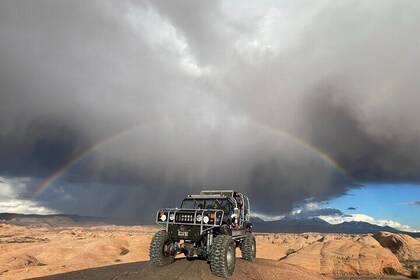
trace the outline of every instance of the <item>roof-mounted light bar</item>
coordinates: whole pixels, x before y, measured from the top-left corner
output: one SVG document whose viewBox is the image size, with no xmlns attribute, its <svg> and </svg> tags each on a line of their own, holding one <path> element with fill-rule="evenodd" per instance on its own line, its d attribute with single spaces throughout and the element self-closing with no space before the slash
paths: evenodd
<svg viewBox="0 0 420 280">
<path fill-rule="evenodd" d="M 229 197 L 233 197 L 235 192 L 234 190 L 202 190 L 200 194 L 203 195 L 219 195 Z"/>
</svg>

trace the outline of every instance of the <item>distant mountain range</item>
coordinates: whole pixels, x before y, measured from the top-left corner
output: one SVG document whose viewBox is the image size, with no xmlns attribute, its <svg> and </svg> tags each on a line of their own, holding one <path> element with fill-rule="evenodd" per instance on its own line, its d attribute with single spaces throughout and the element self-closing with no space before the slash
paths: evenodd
<svg viewBox="0 0 420 280">
<path fill-rule="evenodd" d="M 331 233 L 363 234 L 374 233 L 381 231 L 385 231 L 393 233 L 403 233 L 415 237 L 420 237 L 420 233 L 404 232 L 388 226 L 379 226 L 364 222 L 345 222 L 338 224 L 331 224 L 317 217 L 294 218 L 286 215 L 283 219 L 274 221 L 265 221 L 259 218 L 252 218 L 253 228 L 254 232 L 279 233 L 303 233 L 308 232 Z M 4 213 L 0 213 L 0 219 L 9 224 L 21 226 L 50 227 L 85 227 L 107 225 L 124 225 L 128 226 L 135 225 L 142 225 L 134 219 L 111 218 L 105 217 L 95 217 L 74 215 L 58 214 L 47 215 Z"/>
<path fill-rule="evenodd" d="M 375 225 L 365 222 L 356 222 L 358 221 L 345 222 L 338 224 L 331 224 L 317 217 L 294 218 L 294 217 L 287 216 L 282 219 L 274 221 L 264 221 L 259 218 L 252 218 L 253 229 L 257 232 L 278 233 L 301 233 L 308 232 L 331 233 L 363 234 L 374 233 L 381 231 L 385 231 L 393 233 L 401 233 L 409 235 L 413 237 L 420 237 L 420 233 L 406 232 L 387 226 L 381 226 Z"/>
<path fill-rule="evenodd" d="M 128 226 L 135 225 L 140 225 L 137 221 L 133 219 L 121 218 L 99 217 L 83 216 L 67 214 L 55 214 L 47 215 L 27 214 L 5 213 L 0 213 L 0 220 L 10 224 L 21 226 L 46 227 L 86 227 L 108 225 L 124 225 Z"/>
</svg>

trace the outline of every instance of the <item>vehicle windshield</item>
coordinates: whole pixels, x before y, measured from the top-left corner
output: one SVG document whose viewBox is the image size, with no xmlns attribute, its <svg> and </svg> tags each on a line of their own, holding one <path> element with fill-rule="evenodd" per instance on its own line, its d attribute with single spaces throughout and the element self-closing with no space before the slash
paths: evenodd
<svg viewBox="0 0 420 280">
<path fill-rule="evenodd" d="M 187 198 L 189 199 L 184 199 L 181 205 L 182 210 L 183 209 L 218 209 L 226 211 L 230 211 L 230 204 L 228 200 L 229 199 L 193 199 Z"/>
</svg>

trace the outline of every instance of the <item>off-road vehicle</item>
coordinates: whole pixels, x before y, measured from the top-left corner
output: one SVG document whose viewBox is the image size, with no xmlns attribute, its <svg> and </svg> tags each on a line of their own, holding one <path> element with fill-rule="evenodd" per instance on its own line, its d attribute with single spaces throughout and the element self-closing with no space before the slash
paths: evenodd
<svg viewBox="0 0 420 280">
<path fill-rule="evenodd" d="M 158 231 L 152 239 L 150 247 L 150 260 L 156 266 L 163 266 L 171 264 L 177 254 L 184 253 L 187 258 L 199 257 L 208 261 L 212 272 L 218 276 L 227 277 L 232 275 L 235 267 L 236 247 L 240 247 L 242 258 L 253 262 L 256 257 L 256 250 L 255 237 L 251 232 L 252 226 L 250 222 L 250 207 L 248 197 L 232 190 L 209 190 L 203 191 L 198 195 L 190 195 L 182 201 L 180 208 L 166 209 L 157 210 L 156 223 L 165 229 Z"/>
</svg>

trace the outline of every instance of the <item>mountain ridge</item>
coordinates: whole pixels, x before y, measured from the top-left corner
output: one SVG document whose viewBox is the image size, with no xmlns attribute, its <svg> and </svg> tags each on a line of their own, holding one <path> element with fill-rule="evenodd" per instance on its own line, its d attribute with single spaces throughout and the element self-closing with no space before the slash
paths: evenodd
<svg viewBox="0 0 420 280">
<path fill-rule="evenodd" d="M 252 218 L 253 228 L 256 232 L 260 232 L 275 233 L 279 232 L 286 233 L 303 233 L 308 232 L 331 233 L 358 234 L 367 234 L 386 231 L 387 232 L 405 234 L 415 237 L 420 237 L 420 232 L 409 232 L 403 231 L 387 226 L 380 226 L 361 221 L 353 221 L 336 224 L 331 224 L 318 217 L 312 217 L 298 218 L 287 216 L 279 220 L 271 221 L 264 221 L 259 218 Z"/>
<path fill-rule="evenodd" d="M 331 224 L 318 217 L 311 217 L 299 218 L 287 216 L 279 220 L 271 221 L 265 221 L 256 217 L 251 218 L 254 232 L 279 233 L 303 233 L 308 232 L 331 233 L 360 234 L 366 234 L 386 231 L 393 233 L 406 234 L 415 238 L 420 237 L 420 232 L 409 232 L 403 231 L 387 226 L 380 226 L 360 221 L 345 222 L 338 224 Z M 50 214 L 46 215 L 34 214 L 0 213 L 0 221 L 10 224 L 20 226 L 49 227 L 78 227 L 76 226 L 86 227 L 108 225 L 128 226 L 143 225 L 134 219 L 125 218 L 105 217 L 82 216 L 74 214 Z"/>
</svg>

